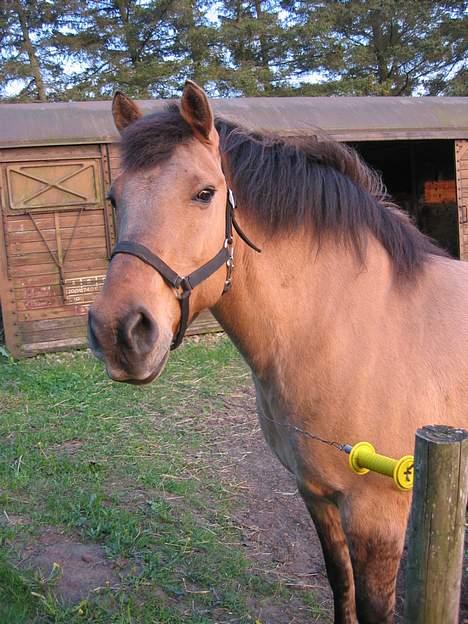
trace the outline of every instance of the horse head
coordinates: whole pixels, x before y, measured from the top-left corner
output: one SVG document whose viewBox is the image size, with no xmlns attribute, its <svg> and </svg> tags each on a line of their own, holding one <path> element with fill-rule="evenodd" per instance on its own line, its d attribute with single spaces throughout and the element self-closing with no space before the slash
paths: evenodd
<svg viewBox="0 0 468 624">
<path fill-rule="evenodd" d="M 185 327 L 201 310 L 214 305 L 226 288 L 227 276 L 232 267 L 231 239 L 228 224 L 231 208 L 219 150 L 219 138 L 214 123 L 213 113 L 204 91 L 193 82 L 187 81 L 179 107 L 172 105 L 165 111 L 143 117 L 137 105 L 120 92 L 115 95 L 112 108 L 115 123 L 121 135 L 122 159 L 122 173 L 114 181 L 108 196 L 115 209 L 118 231 L 118 239 L 102 290 L 89 310 L 88 325 L 89 344 L 94 354 L 105 362 L 108 374 L 113 380 L 134 383 L 148 383 L 160 374 L 167 360 L 171 346 L 179 343 Z"/>
</svg>

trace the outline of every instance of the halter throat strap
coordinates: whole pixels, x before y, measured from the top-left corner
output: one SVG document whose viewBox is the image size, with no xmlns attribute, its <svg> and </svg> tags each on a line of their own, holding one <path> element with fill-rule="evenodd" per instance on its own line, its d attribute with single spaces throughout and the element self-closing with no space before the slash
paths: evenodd
<svg viewBox="0 0 468 624">
<path fill-rule="evenodd" d="M 173 287 L 181 308 L 181 316 L 178 329 L 171 345 L 172 350 L 176 349 L 181 343 L 185 334 L 189 320 L 189 298 L 193 289 L 212 275 L 225 264 L 226 268 L 226 277 L 222 294 L 226 293 L 230 289 L 232 282 L 232 272 L 234 267 L 233 256 L 233 227 L 244 242 L 258 253 L 262 251 L 251 242 L 241 229 L 234 217 L 235 203 L 234 196 L 230 188 L 228 190 L 226 206 L 225 237 L 223 246 L 215 256 L 203 265 L 185 277 L 181 276 L 172 269 L 158 256 L 145 246 L 137 242 L 125 240 L 117 243 L 113 249 L 111 256 L 111 260 L 118 254 L 125 254 L 134 256 L 157 271 L 169 285 Z"/>
</svg>

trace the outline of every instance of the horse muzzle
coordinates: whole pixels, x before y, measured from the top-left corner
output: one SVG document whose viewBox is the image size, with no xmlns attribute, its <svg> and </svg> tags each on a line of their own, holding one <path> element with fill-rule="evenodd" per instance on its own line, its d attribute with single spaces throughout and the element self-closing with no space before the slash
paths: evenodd
<svg viewBox="0 0 468 624">
<path fill-rule="evenodd" d="M 160 332 L 157 323 L 148 309 L 141 305 L 130 308 L 117 319 L 109 319 L 92 305 L 88 314 L 88 340 L 89 346 L 94 355 L 105 363 L 108 376 L 115 381 L 138 384 L 144 384 L 153 381 L 162 371 L 167 361 L 169 353 L 170 340 L 161 340 Z M 162 346 L 167 342 L 167 347 Z"/>
</svg>

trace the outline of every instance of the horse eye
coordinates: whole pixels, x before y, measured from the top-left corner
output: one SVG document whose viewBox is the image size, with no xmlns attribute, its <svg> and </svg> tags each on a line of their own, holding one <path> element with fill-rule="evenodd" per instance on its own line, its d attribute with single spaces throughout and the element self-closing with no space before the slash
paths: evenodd
<svg viewBox="0 0 468 624">
<path fill-rule="evenodd" d="M 196 195 L 196 200 L 206 203 L 210 202 L 213 196 L 214 196 L 215 190 L 211 188 L 207 188 L 202 190 Z"/>
</svg>

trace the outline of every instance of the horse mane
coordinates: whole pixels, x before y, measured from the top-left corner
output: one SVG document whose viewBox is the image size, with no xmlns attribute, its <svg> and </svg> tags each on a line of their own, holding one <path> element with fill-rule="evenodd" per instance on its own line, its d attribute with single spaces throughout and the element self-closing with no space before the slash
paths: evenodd
<svg viewBox="0 0 468 624">
<path fill-rule="evenodd" d="M 321 136 L 284 137 L 271 133 L 251 132 L 233 123 L 217 118 L 216 125 L 220 138 L 220 149 L 226 174 L 241 209 L 257 219 L 272 233 L 310 227 L 319 240 L 327 235 L 333 235 L 338 242 L 353 247 L 361 263 L 365 262 L 366 243 L 369 233 L 377 239 L 387 251 L 397 275 L 409 275 L 421 268 L 430 255 L 447 255 L 412 224 L 408 216 L 390 201 L 380 176 L 366 165 L 355 150 L 343 144 Z M 181 116 L 177 105 L 170 104 L 165 111 L 145 116 L 128 127 L 122 135 L 123 166 L 129 170 L 147 169 L 166 161 L 178 145 L 188 143 L 193 137 L 192 130 Z"/>
</svg>

